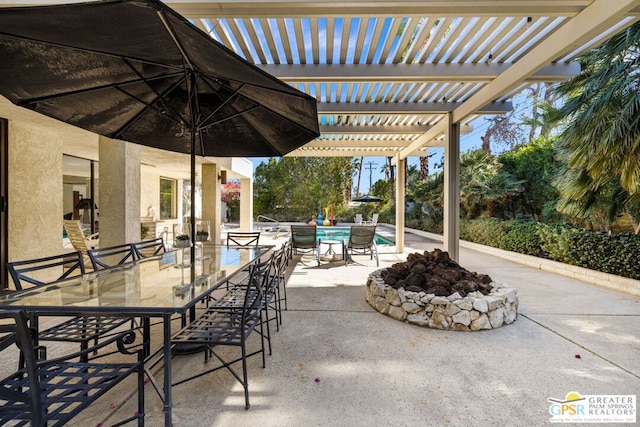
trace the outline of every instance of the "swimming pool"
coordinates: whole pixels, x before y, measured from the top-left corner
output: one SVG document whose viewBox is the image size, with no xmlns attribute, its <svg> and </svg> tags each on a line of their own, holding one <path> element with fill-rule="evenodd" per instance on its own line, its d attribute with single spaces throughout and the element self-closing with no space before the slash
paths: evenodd
<svg viewBox="0 0 640 427">
<path fill-rule="evenodd" d="M 326 227 L 318 226 L 317 229 L 317 238 L 323 240 L 348 240 L 350 233 L 350 227 Z M 394 242 L 376 233 L 375 238 L 375 243 L 378 245 L 393 245 Z"/>
</svg>

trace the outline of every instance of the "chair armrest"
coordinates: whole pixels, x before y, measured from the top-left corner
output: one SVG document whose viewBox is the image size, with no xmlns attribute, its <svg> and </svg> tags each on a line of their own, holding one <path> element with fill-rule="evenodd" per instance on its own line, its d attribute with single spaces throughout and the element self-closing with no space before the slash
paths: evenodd
<svg viewBox="0 0 640 427">
<path fill-rule="evenodd" d="M 107 338 L 99 341 L 99 343 L 82 350 L 51 359 L 41 360 L 37 362 L 38 367 L 67 361 L 73 359 L 80 359 L 84 356 L 92 354 L 98 350 L 115 342 L 120 353 L 132 355 L 137 353 L 140 358 L 142 356 L 143 348 L 139 345 L 134 345 L 136 332 L 135 330 L 128 330 L 113 335 L 113 336 Z"/>
</svg>

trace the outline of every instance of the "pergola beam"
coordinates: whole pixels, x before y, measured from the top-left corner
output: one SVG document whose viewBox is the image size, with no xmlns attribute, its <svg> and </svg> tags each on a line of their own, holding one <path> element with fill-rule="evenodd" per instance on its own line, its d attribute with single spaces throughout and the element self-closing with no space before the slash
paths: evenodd
<svg viewBox="0 0 640 427">
<path fill-rule="evenodd" d="M 419 83 L 432 82 L 489 82 L 510 68 L 514 64 L 500 63 L 483 64 L 437 63 L 424 63 L 406 64 L 401 64 L 262 64 L 258 67 L 288 83 L 355 82 L 415 82 Z M 580 65 L 575 62 L 561 64 L 557 63 L 545 66 L 527 78 L 527 82 L 549 82 L 564 81 L 580 73 Z"/>
<path fill-rule="evenodd" d="M 381 135 L 420 135 L 429 130 L 431 126 L 419 125 L 320 125 L 320 134 L 325 135 L 337 134 L 344 135 L 370 135 L 374 134 Z M 470 133 L 473 129 L 473 125 L 464 125 L 462 128 L 462 133 Z M 313 141 L 305 145 L 308 146 L 320 142 L 324 143 L 327 141 Z M 408 143 L 400 141 L 398 144 L 402 144 L 403 148 Z M 364 143 L 371 142 L 375 143 L 376 141 L 360 141 Z"/>
<path fill-rule="evenodd" d="M 346 147 L 321 149 L 308 149 L 302 148 L 294 150 L 286 155 L 286 157 L 385 157 L 394 156 L 400 153 L 399 149 L 389 148 L 370 148 L 366 149 L 360 148 L 349 148 L 352 146 L 348 141 Z M 426 150 L 416 150 L 409 155 L 412 156 L 425 156 L 429 154 Z M 334 144 L 334 147 L 339 146 L 338 144 Z"/>
<path fill-rule="evenodd" d="M 331 103 L 318 103 L 318 114 L 445 114 L 453 111 L 461 107 L 464 104 L 460 102 L 418 102 L 406 103 L 390 102 L 384 103 L 376 102 L 364 103 L 335 102 Z M 511 102 L 492 102 L 485 105 L 476 112 L 479 114 L 503 114 L 512 111 L 513 107 Z"/>
<path fill-rule="evenodd" d="M 447 120 L 441 120 L 434 126 L 426 132 L 416 140 L 410 144 L 399 153 L 400 159 L 403 159 L 413 154 L 417 150 L 424 146 L 428 146 L 428 144 L 434 144 L 433 146 L 441 146 L 443 143 L 441 142 L 437 145 L 433 142 L 439 137 L 444 134 L 447 130 Z"/>
<path fill-rule="evenodd" d="M 535 15 L 552 16 L 574 16 L 590 5 L 593 0 L 539 0 L 533 1 L 511 0 L 412 0 L 400 2 L 372 2 L 368 0 L 353 0 L 346 2 L 307 0 L 274 3 L 262 0 L 222 0 L 214 2 L 199 2 L 191 0 L 171 0 L 166 3 L 185 16 L 192 18 L 208 18 L 212 16 L 223 16 L 229 18 L 246 18 L 265 17 L 276 18 L 293 17 L 372 16 L 376 15 L 393 16 L 423 16 L 427 15 L 450 16 L 527 16 Z"/>
</svg>

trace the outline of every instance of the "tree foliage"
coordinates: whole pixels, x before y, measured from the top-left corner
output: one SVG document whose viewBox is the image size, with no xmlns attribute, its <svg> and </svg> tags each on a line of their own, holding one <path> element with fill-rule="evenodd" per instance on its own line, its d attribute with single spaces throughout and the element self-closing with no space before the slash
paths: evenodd
<svg viewBox="0 0 640 427">
<path fill-rule="evenodd" d="M 561 196 L 559 207 L 563 212 L 585 219 L 593 219 L 597 216 L 603 217 L 601 208 L 607 205 L 611 208 L 605 216 L 609 222 L 620 213 L 632 210 L 640 201 L 640 96 L 638 75 L 640 62 L 640 24 L 636 23 L 586 54 L 580 59 L 582 70 L 581 74 L 567 82 L 559 85 L 557 91 L 568 99 L 560 110 L 560 117 L 569 122 L 559 138 L 559 152 L 561 160 L 566 164 L 566 170 L 558 176 L 556 184 Z"/>
<path fill-rule="evenodd" d="M 460 174 L 460 199 L 461 215 L 466 218 L 474 218 L 485 213 L 490 204 L 504 204 L 510 197 L 522 192 L 522 182 L 518 180 L 510 173 L 504 170 L 497 158 L 480 150 L 467 151 L 461 155 Z M 443 207 L 444 174 L 440 172 L 432 175 L 423 180 L 419 180 L 417 171 L 413 168 L 409 170 L 409 187 L 406 198 L 420 207 L 422 213 L 434 220 L 438 216 L 442 217 Z"/>
<path fill-rule="evenodd" d="M 554 140 L 541 137 L 529 143 L 499 155 L 498 159 L 504 166 L 504 170 L 510 173 L 518 180 L 522 182 L 523 190 L 518 196 L 511 201 L 516 205 L 512 208 L 516 213 L 531 216 L 539 220 L 547 216 L 554 206 L 558 196 L 557 190 L 550 184 L 558 172 L 560 164 L 555 158 Z"/>
<path fill-rule="evenodd" d="M 268 162 L 259 164 L 255 171 L 254 192 L 254 213 L 263 214 L 281 220 L 296 220 L 300 221 L 309 220 L 313 215 L 331 204 L 342 205 L 349 198 L 354 169 L 350 158 L 308 157 L 284 157 L 279 159 L 271 158 Z"/>
</svg>

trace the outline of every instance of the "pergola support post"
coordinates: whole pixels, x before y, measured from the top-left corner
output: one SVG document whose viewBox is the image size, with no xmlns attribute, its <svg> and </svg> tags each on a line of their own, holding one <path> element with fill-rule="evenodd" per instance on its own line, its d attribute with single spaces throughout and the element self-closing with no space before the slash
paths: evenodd
<svg viewBox="0 0 640 427">
<path fill-rule="evenodd" d="M 396 253 L 402 253 L 404 249 L 405 212 L 405 208 L 406 170 L 406 159 L 396 155 L 396 166 L 397 164 L 396 182 L 396 234 L 395 238 L 396 242 Z"/>
<path fill-rule="evenodd" d="M 460 211 L 460 141 L 459 124 L 453 122 L 451 113 L 449 113 L 446 118 L 447 124 L 445 133 L 444 166 L 444 218 L 443 241 L 444 248 L 448 253 L 452 260 L 459 261 L 459 233 Z"/>
</svg>

